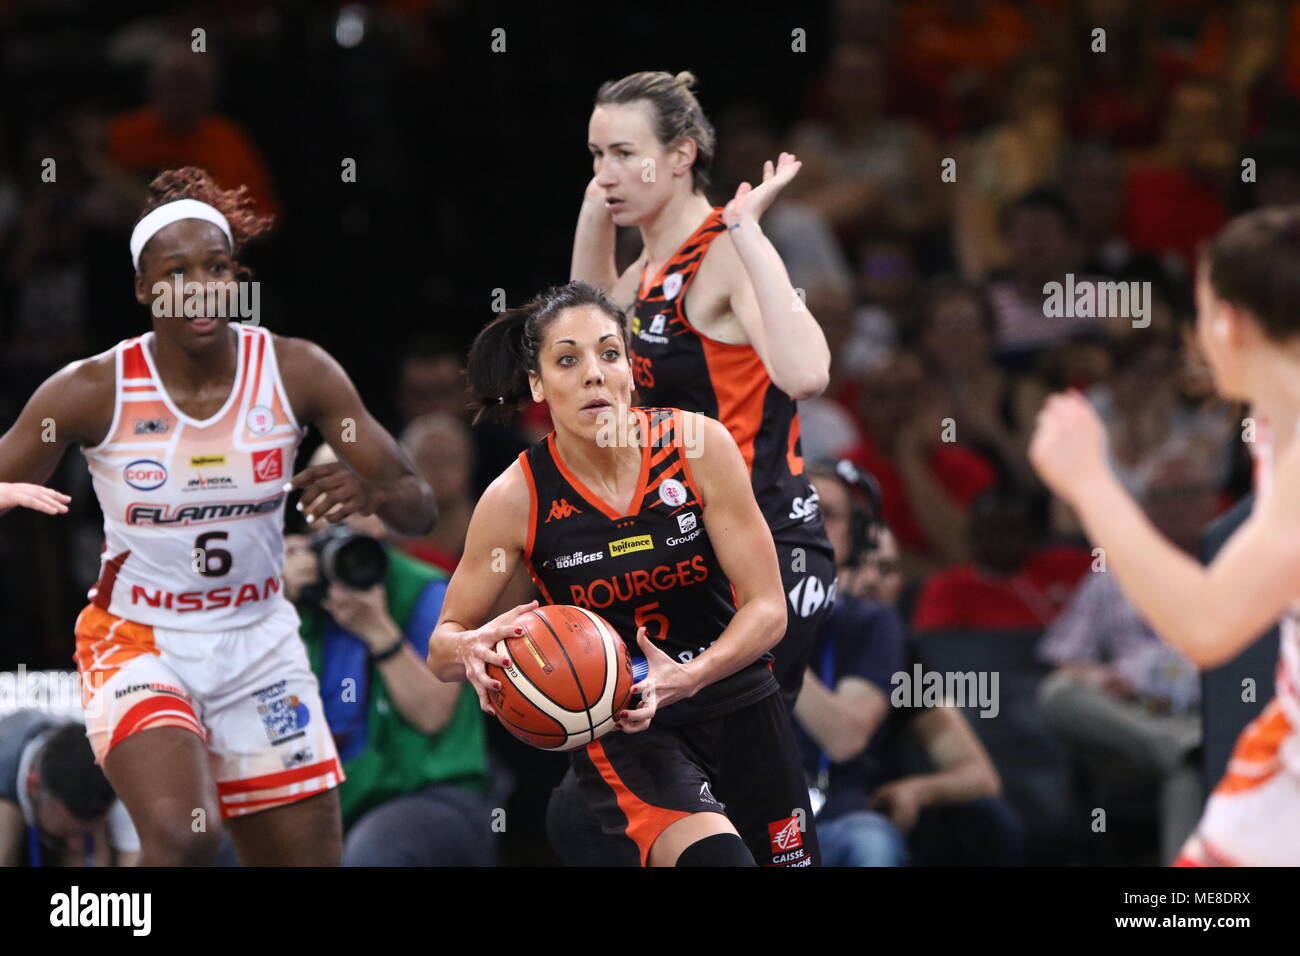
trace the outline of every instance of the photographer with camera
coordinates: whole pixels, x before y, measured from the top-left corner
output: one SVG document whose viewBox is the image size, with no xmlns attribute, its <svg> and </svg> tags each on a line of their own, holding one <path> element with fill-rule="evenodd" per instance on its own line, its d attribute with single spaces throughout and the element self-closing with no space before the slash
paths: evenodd
<svg viewBox="0 0 1300 956">
<path fill-rule="evenodd" d="M 1012 865 L 1022 862 L 1023 830 L 1013 810 L 999 798 L 1000 780 L 992 762 L 963 715 L 954 707 L 890 707 L 895 674 L 909 672 L 919 656 L 892 602 L 898 592 L 896 548 L 880 518 L 880 490 L 871 475 L 842 460 L 834 467 L 809 468 L 838 566 L 836 604 L 816 638 L 794 714 L 825 866 Z M 933 772 L 909 774 L 904 749 L 909 732 L 922 746 Z"/>
<path fill-rule="evenodd" d="M 286 534 L 285 589 L 302 619 L 301 635 L 320 683 L 323 708 L 347 776 L 339 791 L 345 831 L 344 866 L 486 866 L 494 863 L 485 729 L 475 693 L 469 685 L 440 683 L 424 665 L 428 639 L 437 621 L 447 585 L 446 574 L 385 544 L 385 526 L 373 516 L 351 515 L 343 523 Z M 313 758 L 288 746 L 284 755 L 286 768 Z M 321 464 L 334 459 L 328 446 L 322 446 L 310 464 Z"/>
</svg>

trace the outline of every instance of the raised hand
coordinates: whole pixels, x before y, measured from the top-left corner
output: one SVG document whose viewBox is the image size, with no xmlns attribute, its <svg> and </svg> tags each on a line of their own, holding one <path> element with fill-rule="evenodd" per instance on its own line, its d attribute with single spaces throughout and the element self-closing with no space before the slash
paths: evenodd
<svg viewBox="0 0 1300 956">
<path fill-rule="evenodd" d="M 802 165 L 793 154 L 782 152 L 775 166 L 770 160 L 765 162 L 763 180 L 757 188 L 753 187 L 747 182 L 742 182 L 738 188 L 735 195 L 724 207 L 723 220 L 731 229 L 746 221 L 758 221 L 779 193 L 797 174 Z"/>
</svg>

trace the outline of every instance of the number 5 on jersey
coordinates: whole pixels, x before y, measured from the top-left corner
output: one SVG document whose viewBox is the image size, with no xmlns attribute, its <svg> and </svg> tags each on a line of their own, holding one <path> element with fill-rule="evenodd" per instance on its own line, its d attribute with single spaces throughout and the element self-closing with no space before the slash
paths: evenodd
<svg viewBox="0 0 1300 956">
<path fill-rule="evenodd" d="M 635 609 L 634 620 L 637 628 L 646 627 L 648 636 L 652 639 L 661 641 L 666 639 L 669 626 L 668 618 L 664 615 L 659 613 L 651 613 L 660 606 L 660 602 L 651 602 Z M 651 623 L 658 625 L 657 629 L 649 627 Z"/>
</svg>

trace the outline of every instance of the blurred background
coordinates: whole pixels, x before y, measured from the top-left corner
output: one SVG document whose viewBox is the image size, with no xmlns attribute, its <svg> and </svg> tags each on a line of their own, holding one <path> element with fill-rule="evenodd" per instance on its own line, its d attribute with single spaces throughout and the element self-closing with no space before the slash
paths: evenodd
<svg viewBox="0 0 1300 956">
<path fill-rule="evenodd" d="M 1194 343 L 1191 284 L 1196 246 L 1239 210 L 1300 201 L 1300 4 L 1270 0 L 866 0 L 712 3 L 681 10 L 654 4 L 497 4 L 464 0 L 178 3 L 0 0 L 0 428 L 8 427 L 35 386 L 59 367 L 149 328 L 132 292 L 127 240 L 150 177 L 165 167 L 202 165 L 225 187 L 247 184 L 278 227 L 244 256 L 262 282 L 262 323 L 281 334 L 311 337 L 341 360 L 374 413 L 407 443 L 438 494 L 445 519 L 429 538 L 402 547 L 450 572 L 476 496 L 547 423 L 541 410 L 510 426 L 468 426 L 459 372 L 470 338 L 491 315 L 496 289 L 513 305 L 567 277 L 573 225 L 590 170 L 585 125 L 598 84 L 640 69 L 691 70 L 720 141 L 712 197 L 719 205 L 781 150 L 795 151 L 805 166 L 763 222 L 833 346 L 832 383 L 823 397 L 800 405 L 805 459 L 848 458 L 877 477 L 896 551 L 880 567 L 892 583 L 880 594 L 941 660 L 980 666 L 1002 653 L 1024 708 L 1003 704 L 1005 731 L 974 721 L 1029 836 L 1029 862 L 1155 862 L 1156 821 L 1169 797 L 1170 767 L 1139 787 L 1098 851 L 1079 812 L 1114 784 L 1095 775 L 1043 686 L 1066 671 L 1147 715 L 1199 718 L 1201 682 L 1174 661 L 1154 659 L 1147 636 L 1115 638 L 1118 595 L 1080 595 L 1094 560 L 1071 514 L 1041 491 L 1024 456 L 1036 409 L 1048 392 L 1072 385 L 1088 392 L 1110 427 L 1113 463 L 1168 536 L 1195 552 L 1206 527 L 1250 491 L 1250 461 L 1240 434 L 1245 411 L 1216 400 Z M 73 495 L 72 513 L 56 520 L 17 510 L 0 522 L 0 669 L 69 667 L 73 622 L 98 571 L 101 525 L 81 455 L 68 455 L 50 484 Z M 1043 316 L 1042 285 L 1067 276 L 1149 283 L 1150 325 L 1135 329 L 1132 317 L 1053 319 Z M 544 796 L 564 758 L 523 751 L 493 726 L 489 739 L 518 779 Z M 545 844 L 519 826 L 508 860 L 548 862 Z M 1178 755 L 1214 779 L 1204 748 L 1193 742 Z M 624 264 L 638 254 L 632 234 L 619 239 Z M 205 30 L 206 54 L 192 53 L 192 30 Z M 356 160 L 356 182 L 342 182 L 342 162 Z M 56 161 L 56 181 L 41 180 L 44 160 Z"/>
</svg>

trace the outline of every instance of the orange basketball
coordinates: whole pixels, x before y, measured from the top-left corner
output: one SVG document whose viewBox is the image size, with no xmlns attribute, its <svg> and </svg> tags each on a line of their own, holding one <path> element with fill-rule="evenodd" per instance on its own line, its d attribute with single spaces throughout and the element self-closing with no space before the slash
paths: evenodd
<svg viewBox="0 0 1300 956">
<path fill-rule="evenodd" d="M 539 749 L 566 751 L 584 746 L 614 729 L 614 715 L 628 705 L 633 682 L 631 658 L 622 639 L 605 619 L 577 606 L 549 605 L 527 612 L 515 622 L 525 633 L 498 642 L 494 650 L 511 658 L 512 667 L 487 666 L 488 675 L 502 684 L 502 690 L 489 692 L 489 698 L 502 724 L 517 738 Z"/>
</svg>

